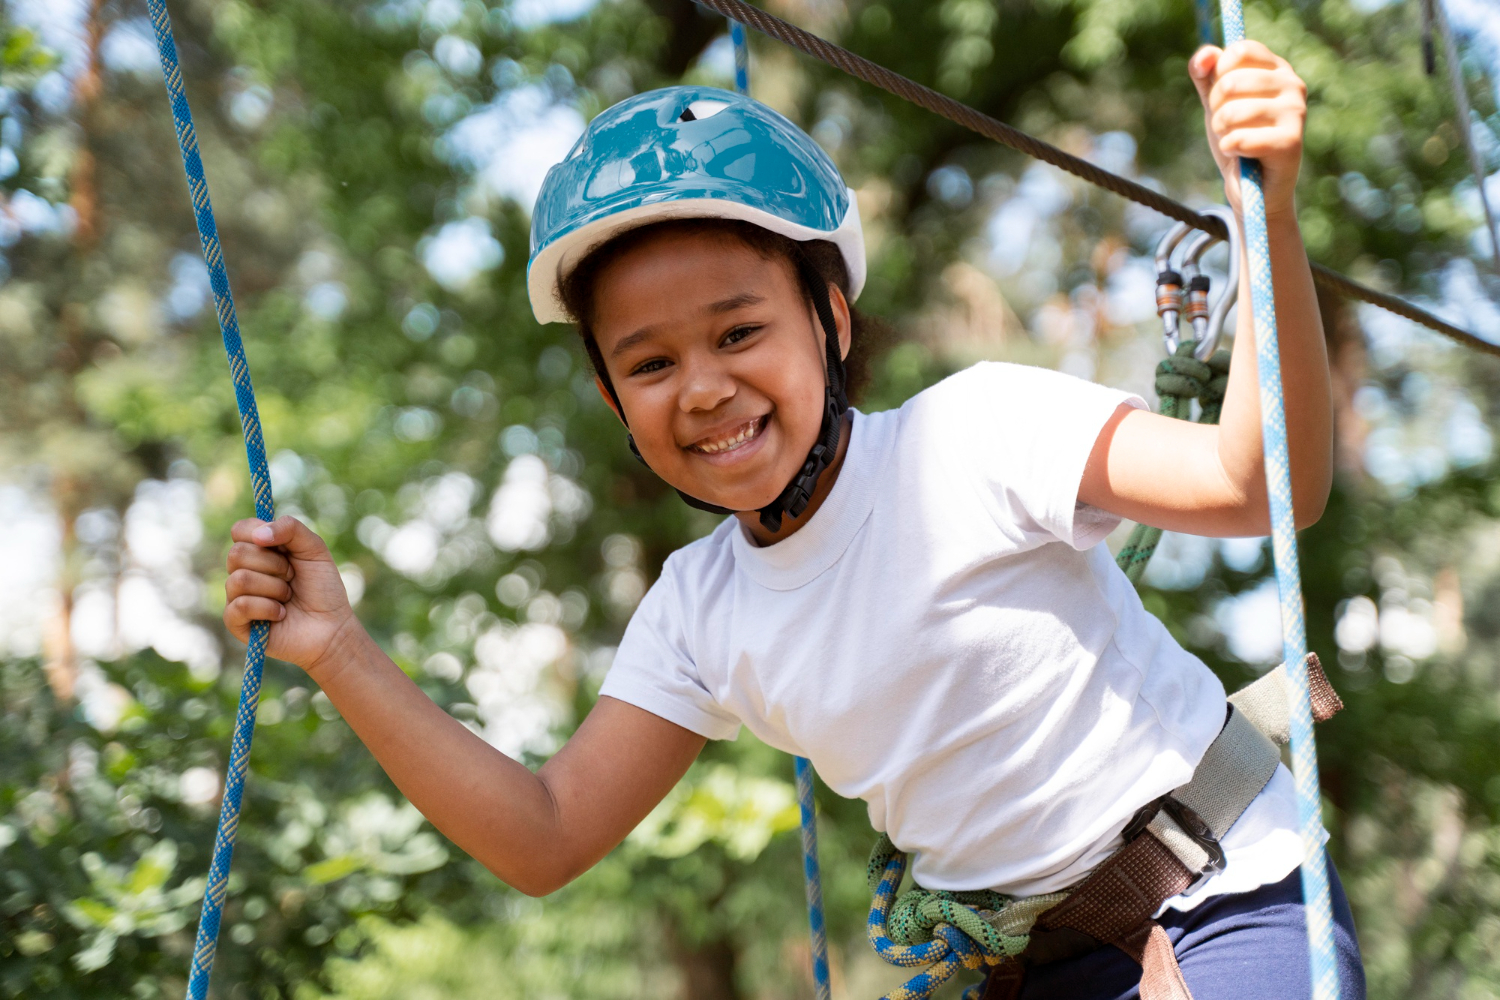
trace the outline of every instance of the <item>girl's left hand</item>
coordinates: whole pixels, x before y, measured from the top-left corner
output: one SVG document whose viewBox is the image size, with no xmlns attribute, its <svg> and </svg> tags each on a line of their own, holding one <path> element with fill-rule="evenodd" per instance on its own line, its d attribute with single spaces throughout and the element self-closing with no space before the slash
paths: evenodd
<svg viewBox="0 0 1500 1000">
<path fill-rule="evenodd" d="M 1222 49 L 1212 46 L 1201 47 L 1190 60 L 1189 71 L 1203 104 L 1210 147 L 1224 178 L 1227 198 L 1237 214 L 1241 210 L 1237 156 L 1260 160 L 1267 215 L 1290 212 L 1301 158 L 1307 103 L 1306 86 L 1286 61 L 1259 42 L 1246 40 Z"/>
</svg>

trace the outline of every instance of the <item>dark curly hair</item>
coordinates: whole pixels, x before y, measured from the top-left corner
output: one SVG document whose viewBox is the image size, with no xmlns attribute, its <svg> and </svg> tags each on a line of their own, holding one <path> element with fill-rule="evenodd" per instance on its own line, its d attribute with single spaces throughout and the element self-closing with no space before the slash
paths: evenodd
<svg viewBox="0 0 1500 1000">
<path fill-rule="evenodd" d="M 594 334 L 595 304 L 594 293 L 599 275 L 619 257 L 663 234 L 690 235 L 708 233 L 736 240 L 767 260 L 784 260 L 790 264 L 810 302 L 811 294 L 797 264 L 800 258 L 810 264 L 812 272 L 849 295 L 849 280 L 843 257 L 836 245 L 826 240 L 799 242 L 745 221 L 720 219 L 683 219 L 664 221 L 629 230 L 590 252 L 560 284 L 560 300 L 577 328 L 596 374 L 610 387 L 610 379 Z M 848 396 L 856 402 L 869 381 L 872 355 L 890 340 L 890 329 L 882 320 L 860 313 L 851 305 L 851 347 L 845 362 Z"/>
</svg>

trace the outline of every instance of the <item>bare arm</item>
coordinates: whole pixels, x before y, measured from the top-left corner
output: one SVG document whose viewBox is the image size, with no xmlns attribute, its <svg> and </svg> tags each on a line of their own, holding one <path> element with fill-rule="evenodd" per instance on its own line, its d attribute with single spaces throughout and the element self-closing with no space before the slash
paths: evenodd
<svg viewBox="0 0 1500 1000">
<path fill-rule="evenodd" d="M 1206 46 L 1190 64 L 1204 104 L 1212 149 L 1223 173 L 1231 205 L 1239 216 L 1238 155 L 1262 160 L 1295 508 L 1299 527 L 1315 522 L 1322 514 L 1332 479 L 1332 406 L 1327 354 L 1314 287 L 1296 221 L 1292 195 L 1300 159 L 1305 90 L 1286 62 L 1253 41 L 1232 47 L 1226 54 Z M 1080 488 L 1080 500 L 1130 519 L 1168 529 L 1213 536 L 1255 535 L 1269 532 L 1269 507 L 1265 484 L 1254 337 L 1250 320 L 1248 268 L 1242 264 L 1238 315 L 1230 378 L 1219 426 L 1200 425 L 1123 407 L 1103 430 L 1092 452 Z"/>
<path fill-rule="evenodd" d="M 225 621 L 235 635 L 245 639 L 251 620 L 272 621 L 268 655 L 298 663 L 317 682 L 402 792 L 442 833 L 505 882 L 530 895 L 548 894 L 587 870 L 618 844 L 679 780 L 707 741 L 701 736 L 621 701 L 603 697 L 567 744 L 536 773 L 494 749 L 431 701 L 384 653 L 354 617 L 328 549 L 312 531 L 291 517 L 267 524 L 254 520 L 240 521 L 233 530 Z"/>
</svg>

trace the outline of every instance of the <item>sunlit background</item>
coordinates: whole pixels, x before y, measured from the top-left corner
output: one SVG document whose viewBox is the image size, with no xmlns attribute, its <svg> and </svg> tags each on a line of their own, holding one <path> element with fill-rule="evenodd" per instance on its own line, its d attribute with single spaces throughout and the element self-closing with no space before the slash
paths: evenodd
<svg viewBox="0 0 1500 1000">
<path fill-rule="evenodd" d="M 278 509 L 306 518 L 330 541 L 355 607 L 392 655 L 436 700 L 498 749 L 537 764 L 560 745 L 590 703 L 622 628 L 668 551 L 713 527 L 633 463 L 567 328 L 536 326 L 524 300 L 527 218 L 543 177 L 605 105 L 679 79 L 729 86 L 734 56 L 722 22 L 680 0 L 388 0 L 381 2 L 189 0 L 170 4 L 261 401 Z M 28 0 L 4 4 L 0 104 L 0 857 L 0 996 L 165 995 L 182 992 L 243 651 L 218 625 L 228 524 L 251 511 L 233 406 L 143 0 Z M 444 842 L 386 782 L 325 699 L 294 668 L 270 667 L 216 984 L 219 997 L 788 997 L 809 995 L 788 761 L 751 740 L 711 748 L 680 788 L 597 870 L 545 902 L 514 895 Z M 1312 636 L 1351 707 L 1323 736 L 1328 820 L 1359 920 L 1374 996 L 1500 996 L 1500 487 L 1495 478 L 1500 365 L 1376 308 L 1324 301 L 1334 364 L 1340 479 L 1328 516 L 1304 538 Z M 756 37 L 751 90 L 807 128 L 856 187 L 873 260 L 864 306 L 894 322 L 865 408 L 892 406 L 952 371 L 986 357 L 1040 364 L 1152 396 L 1161 352 L 1151 257 L 1166 220 L 982 142 Z M 1249 31 L 1292 59 L 1313 95 L 1299 212 L 1311 256 L 1500 343 L 1500 276 L 1462 134 L 1477 145 L 1491 206 L 1500 205 L 1500 5 L 1446 0 L 1475 115 L 1458 122 L 1440 45 L 1435 76 L 1423 72 L 1418 0 L 1251 3 Z M 1185 66 L 1196 36 L 1190 0 L 779 0 L 771 10 L 1115 171 L 1198 206 L 1221 199 Z M 1143 582 L 1147 602 L 1186 644 L 1236 684 L 1280 657 L 1277 599 L 1262 540 L 1167 535 Z M 824 796 L 836 995 L 873 997 L 900 978 L 862 950 L 863 855 L 872 839 L 862 809 Z"/>
</svg>

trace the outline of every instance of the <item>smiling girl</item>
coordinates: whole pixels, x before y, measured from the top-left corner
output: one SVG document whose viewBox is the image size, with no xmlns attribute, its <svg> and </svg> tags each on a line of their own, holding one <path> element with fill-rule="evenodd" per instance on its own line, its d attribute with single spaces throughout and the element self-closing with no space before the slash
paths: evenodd
<svg viewBox="0 0 1500 1000">
<path fill-rule="evenodd" d="M 1275 760 L 1218 827 L 1183 805 L 1234 723 L 1221 682 L 1150 615 L 1101 542 L 1121 518 L 1213 537 L 1264 534 L 1268 524 L 1252 337 L 1243 321 L 1218 427 L 1155 416 L 1137 397 L 1038 368 L 979 364 L 919 394 L 898 410 L 864 415 L 848 405 L 845 360 L 866 329 L 852 304 L 866 277 L 856 201 L 825 154 L 783 117 L 749 99 L 706 88 L 676 87 L 636 96 L 602 113 L 547 180 L 535 210 L 529 288 L 538 319 L 576 323 L 606 400 L 628 430 L 635 454 L 694 505 L 731 514 L 712 534 L 671 555 L 629 624 L 595 706 L 566 745 L 535 773 L 495 750 L 425 697 L 360 626 L 324 543 L 293 517 L 234 526 L 225 623 L 242 639 L 253 620 L 271 620 L 269 654 L 299 664 L 318 683 L 402 791 L 446 835 L 511 886 L 534 896 L 552 892 L 597 863 L 668 793 L 709 739 L 732 739 L 744 725 L 770 745 L 810 758 L 832 790 L 867 801 L 871 823 L 913 858 L 916 882 L 933 890 L 991 889 L 1018 899 L 1072 891 L 1075 900 L 1140 845 L 1184 831 L 1210 856 L 1145 910 L 1142 937 L 1030 954 L 1025 980 L 992 978 L 990 996 L 1123 997 L 1146 993 L 1199 999 L 1309 996 L 1296 808 L 1289 774 Z M 1230 202 L 1238 210 L 1236 156 L 1258 157 L 1263 165 L 1298 522 L 1320 516 L 1331 480 L 1330 390 L 1323 335 L 1291 198 L 1300 159 L 1306 89 L 1287 64 L 1261 45 L 1201 49 L 1190 63 Z M 1333 876 L 1344 997 L 1363 997 L 1363 980 L 1347 904 Z"/>
</svg>

